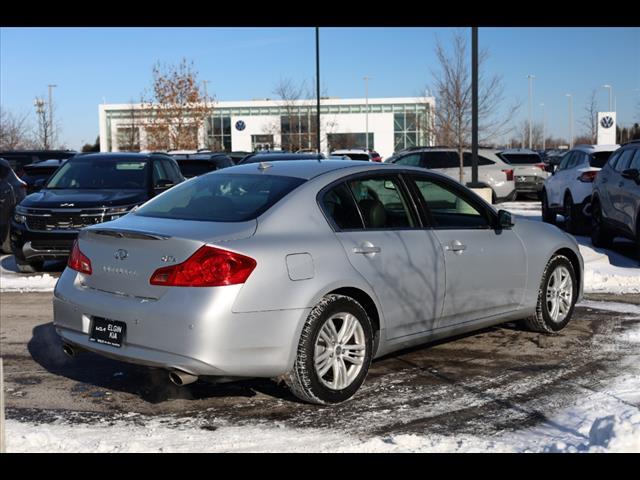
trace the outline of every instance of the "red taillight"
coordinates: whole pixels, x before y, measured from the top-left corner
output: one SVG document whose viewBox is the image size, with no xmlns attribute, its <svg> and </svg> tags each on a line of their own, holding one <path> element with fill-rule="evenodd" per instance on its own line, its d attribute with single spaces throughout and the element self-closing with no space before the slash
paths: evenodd
<svg viewBox="0 0 640 480">
<path fill-rule="evenodd" d="M 193 287 L 210 287 L 240 284 L 244 283 L 255 268 L 257 264 L 255 260 L 249 257 L 236 253 L 208 246 L 203 246 L 184 262 L 176 265 L 160 268 L 155 271 L 149 280 L 152 285 Z"/>
<path fill-rule="evenodd" d="M 513 181 L 514 177 L 513 176 L 514 170 L 512 169 L 504 169 L 506 170 L 501 170 L 506 174 L 507 180 L 508 181 Z"/>
<path fill-rule="evenodd" d="M 595 179 L 598 173 L 598 171 L 586 171 L 588 172 L 583 172 L 578 178 L 579 181 L 586 183 L 592 183 Z"/>
<path fill-rule="evenodd" d="M 80 251 L 77 240 L 75 240 L 73 246 L 70 256 L 69 255 L 67 266 L 72 269 L 84 274 L 91 275 L 92 273 L 91 261 Z"/>
<path fill-rule="evenodd" d="M 542 171 L 546 171 L 546 165 L 543 163 L 537 163 L 539 164 L 535 164 L 534 166 L 540 168 Z"/>
</svg>

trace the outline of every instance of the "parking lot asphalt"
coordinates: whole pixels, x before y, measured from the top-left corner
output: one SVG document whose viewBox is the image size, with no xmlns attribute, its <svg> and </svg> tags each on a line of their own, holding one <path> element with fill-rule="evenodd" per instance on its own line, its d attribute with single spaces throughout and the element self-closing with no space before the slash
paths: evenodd
<svg viewBox="0 0 640 480">
<path fill-rule="evenodd" d="M 476 333 L 393 354 L 374 362 L 363 388 L 351 401 L 331 408 L 301 404 L 283 386 L 269 380 L 256 379 L 224 384 L 214 384 L 202 381 L 181 388 L 170 384 L 166 371 L 132 365 L 85 353 L 73 359 L 65 357 L 52 325 L 52 293 L 2 293 L 0 307 L 0 344 L 4 363 L 7 418 L 46 423 L 60 417 L 73 422 L 117 419 L 132 411 L 145 415 L 197 419 L 204 428 L 219 421 L 229 421 L 235 424 L 278 422 L 285 425 L 300 427 L 348 428 L 350 432 L 375 435 L 420 431 L 485 434 L 532 425 L 544 421 L 549 410 L 571 405 L 577 398 L 594 392 L 633 358 L 637 361 L 639 353 L 624 343 L 624 332 L 640 325 L 640 306 L 636 314 L 599 310 L 592 305 L 576 308 L 572 321 L 560 335 L 549 336 L 523 331 L 513 324 L 486 329 Z M 628 302 L 632 313 L 640 301 L 639 295 L 617 296 L 615 300 Z"/>
</svg>

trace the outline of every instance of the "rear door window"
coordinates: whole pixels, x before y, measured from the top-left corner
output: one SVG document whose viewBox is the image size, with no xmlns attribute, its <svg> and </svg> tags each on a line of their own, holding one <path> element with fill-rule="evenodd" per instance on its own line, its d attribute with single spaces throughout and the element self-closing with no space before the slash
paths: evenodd
<svg viewBox="0 0 640 480">
<path fill-rule="evenodd" d="M 623 151 L 617 161 L 614 167 L 616 171 L 621 172 L 629 168 L 629 166 L 634 155 L 635 151 L 634 149 L 628 149 Z"/>
<path fill-rule="evenodd" d="M 478 155 L 478 166 L 486 166 L 493 165 L 496 163 L 481 155 Z M 464 167 L 471 167 L 472 165 L 472 154 L 469 152 L 465 152 L 464 151 L 463 156 Z"/>
<path fill-rule="evenodd" d="M 423 153 L 424 166 L 429 169 L 441 169 L 456 168 L 459 163 L 457 156 L 454 152 L 433 152 L 429 151 Z"/>
<path fill-rule="evenodd" d="M 408 204 L 403 195 L 398 177 L 394 175 L 387 175 L 370 178 L 360 178 L 348 181 L 349 187 L 357 203 L 366 229 L 387 229 L 410 228 L 414 227 L 415 223 Z"/>
<path fill-rule="evenodd" d="M 640 170 L 640 149 L 635 149 L 635 154 L 629 166 L 629 168 L 636 169 Z"/>
</svg>

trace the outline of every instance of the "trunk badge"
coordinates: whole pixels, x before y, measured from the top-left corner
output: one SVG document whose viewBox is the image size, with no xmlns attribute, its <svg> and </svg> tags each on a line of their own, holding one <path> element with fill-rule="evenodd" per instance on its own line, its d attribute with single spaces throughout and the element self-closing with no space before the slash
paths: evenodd
<svg viewBox="0 0 640 480">
<path fill-rule="evenodd" d="M 123 260 L 128 257 L 128 253 L 126 250 L 122 249 L 118 249 L 114 254 L 114 258 L 118 259 L 119 260 Z"/>
<path fill-rule="evenodd" d="M 166 255 L 162 257 L 161 256 L 161 261 L 167 263 L 175 263 L 176 261 L 175 257 L 170 255 Z"/>
</svg>

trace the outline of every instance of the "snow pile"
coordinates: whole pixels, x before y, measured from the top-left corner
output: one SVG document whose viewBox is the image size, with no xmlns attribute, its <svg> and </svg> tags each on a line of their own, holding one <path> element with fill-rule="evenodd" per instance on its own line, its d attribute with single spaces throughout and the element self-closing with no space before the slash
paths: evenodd
<svg viewBox="0 0 640 480">
<path fill-rule="evenodd" d="M 38 274 L 40 275 L 23 274 L 19 273 L 14 257 L 9 255 L 0 256 L 0 292 L 8 292 L 12 291 L 25 292 L 49 292 L 53 290 L 58 279 L 57 275 L 52 275 L 48 273 Z"/>
</svg>

